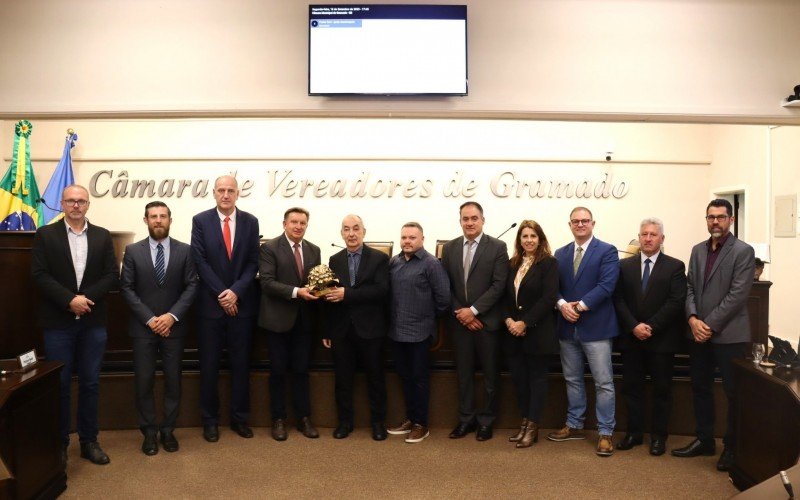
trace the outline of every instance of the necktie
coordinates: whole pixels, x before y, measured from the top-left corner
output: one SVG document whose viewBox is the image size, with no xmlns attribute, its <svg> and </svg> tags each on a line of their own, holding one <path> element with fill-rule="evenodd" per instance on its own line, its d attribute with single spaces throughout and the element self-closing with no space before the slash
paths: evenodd
<svg viewBox="0 0 800 500">
<path fill-rule="evenodd" d="M 230 217 L 226 216 L 224 220 L 223 231 L 223 236 L 226 249 L 229 260 L 231 260 L 232 254 L 232 241 L 230 228 L 229 223 Z"/>
<path fill-rule="evenodd" d="M 466 299 L 468 294 L 467 287 L 467 283 L 469 275 L 469 271 L 471 266 L 472 256 L 472 248 L 475 242 L 472 240 L 468 240 L 465 244 L 463 268 L 464 277 L 465 297 Z"/>
<path fill-rule="evenodd" d="M 294 254 L 298 275 L 302 282 L 303 276 L 303 266 L 302 257 L 300 251 L 300 244 L 295 242 L 294 247 Z"/>
<path fill-rule="evenodd" d="M 573 273 L 574 277 L 577 274 L 580 264 L 582 260 L 583 249 L 579 246 L 576 250 L 576 254 L 573 263 Z"/>
<path fill-rule="evenodd" d="M 350 256 L 349 263 L 350 285 L 351 287 L 355 285 L 357 272 L 359 263 L 359 255 L 356 253 L 349 253 L 349 258 Z"/>
<path fill-rule="evenodd" d="M 642 291 L 645 291 L 650 275 L 651 270 L 650 269 L 651 260 L 649 258 L 645 260 L 645 266 L 642 278 Z"/>
<path fill-rule="evenodd" d="M 165 258 L 163 245 L 159 242 L 157 246 L 157 251 L 155 263 L 155 272 L 156 278 L 158 285 L 163 285 L 165 281 Z"/>
</svg>

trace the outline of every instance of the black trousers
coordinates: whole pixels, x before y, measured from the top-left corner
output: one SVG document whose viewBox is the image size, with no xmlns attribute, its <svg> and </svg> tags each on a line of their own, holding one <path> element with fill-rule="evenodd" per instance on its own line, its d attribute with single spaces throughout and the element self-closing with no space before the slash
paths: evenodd
<svg viewBox="0 0 800 500">
<path fill-rule="evenodd" d="M 200 370 L 200 400 L 203 425 L 217 425 L 219 420 L 218 376 L 223 348 L 227 349 L 230 367 L 231 389 L 231 423 L 247 423 L 250 405 L 249 395 L 249 369 L 252 335 L 255 324 L 255 317 L 224 316 L 218 319 L 198 318 L 198 339 Z"/>
<path fill-rule="evenodd" d="M 352 424 L 354 419 L 353 400 L 353 390 L 356 367 L 358 363 L 362 365 L 366 375 L 369 403 L 372 423 L 383 423 L 386 417 L 387 397 L 382 355 L 383 338 L 364 339 L 357 336 L 352 326 L 344 337 L 332 340 L 332 350 L 335 373 L 335 395 L 339 422 Z"/>
<path fill-rule="evenodd" d="M 526 354 L 523 349 L 522 338 L 514 337 L 509 334 L 502 334 L 502 344 L 505 357 L 511 376 L 520 411 L 522 417 L 541 424 L 541 415 L 545 404 L 548 388 L 548 367 L 552 356 L 548 355 Z"/>
<path fill-rule="evenodd" d="M 274 420 L 287 418 L 286 405 L 286 390 L 287 380 L 290 380 L 293 406 L 296 420 L 312 415 L 311 414 L 309 376 L 309 366 L 312 343 L 312 337 L 311 332 L 303 329 L 298 321 L 291 330 L 284 332 L 277 332 L 267 331 L 267 343 L 269 351 L 271 369 L 269 383 L 271 417 Z"/>
<path fill-rule="evenodd" d="M 674 365 L 674 353 L 650 352 L 635 345 L 622 351 L 623 369 L 623 387 L 622 392 L 626 405 L 628 417 L 627 422 L 627 433 L 640 438 L 643 434 L 645 417 L 644 400 L 646 375 L 650 376 L 653 388 L 652 409 L 650 435 L 665 438 L 668 434 L 668 426 L 671 414 L 672 402 L 672 381 Z"/>
<path fill-rule="evenodd" d="M 714 429 L 715 411 L 713 395 L 714 368 L 718 366 L 722 378 L 723 388 L 728 401 L 727 429 L 723 440 L 725 447 L 735 447 L 736 438 L 735 433 L 736 429 L 735 404 L 736 396 L 734 382 L 733 359 L 744 359 L 747 343 L 720 344 L 691 342 L 690 353 L 690 372 L 697 429 L 697 438 L 703 441 L 710 441 L 714 439 Z"/>
<path fill-rule="evenodd" d="M 154 433 L 159 429 L 163 432 L 170 432 L 174 430 L 179 411 L 181 396 L 181 379 L 182 369 L 181 364 L 183 352 L 184 341 L 183 337 L 161 337 L 157 335 L 151 335 L 147 337 L 136 337 L 132 338 L 135 383 L 136 405 L 139 418 L 139 426 L 143 433 Z M 160 352 L 164 377 L 164 398 L 163 405 L 164 415 L 159 426 L 157 422 L 153 392 L 157 359 Z"/>
<path fill-rule="evenodd" d="M 499 373 L 498 361 L 499 349 L 499 338 L 503 333 L 483 330 L 474 333 L 459 324 L 450 326 L 455 348 L 455 356 L 459 398 L 459 418 L 461 422 L 467 423 L 477 420 L 478 424 L 491 427 L 496 417 L 496 401 Z M 480 360 L 481 368 L 483 373 L 485 398 L 481 408 L 476 408 L 475 402 L 474 385 L 476 358 Z"/>
<path fill-rule="evenodd" d="M 413 423 L 428 426 L 428 421 L 430 390 L 430 356 L 429 352 L 432 336 L 422 342 L 404 342 L 392 341 L 395 359 L 395 369 L 402 382 L 406 406 L 406 416 Z"/>
</svg>

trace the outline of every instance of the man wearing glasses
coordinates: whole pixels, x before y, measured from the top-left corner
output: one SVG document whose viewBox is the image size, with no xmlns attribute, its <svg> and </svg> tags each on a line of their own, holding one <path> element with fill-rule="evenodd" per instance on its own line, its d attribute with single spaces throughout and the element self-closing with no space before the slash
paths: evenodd
<svg viewBox="0 0 800 500">
<path fill-rule="evenodd" d="M 707 205 L 706 222 L 710 238 L 694 246 L 691 253 L 687 278 L 688 286 L 685 310 L 691 330 L 690 357 L 690 370 L 696 422 L 696 439 L 683 448 L 673 450 L 672 454 L 679 457 L 712 456 L 716 453 L 713 426 L 715 418 L 713 394 L 714 368 L 718 365 L 728 403 L 728 419 L 723 451 L 717 463 L 717 470 L 726 471 L 733 465 L 735 441 L 735 393 L 733 373 L 733 359 L 744 358 L 746 345 L 751 341 L 750 323 L 746 306 L 754 275 L 754 249 L 730 233 L 730 226 L 734 219 L 731 204 L 724 199 L 714 199 Z"/>
<path fill-rule="evenodd" d="M 60 401 L 61 405 L 60 430 L 63 446 L 62 459 L 66 461 L 70 427 L 70 384 L 73 372 L 79 376 L 79 393 L 77 427 L 80 443 L 80 456 L 96 464 L 102 465 L 110 463 L 108 456 L 97 443 L 98 423 L 99 376 L 107 338 L 106 326 L 107 318 L 106 296 L 110 290 L 117 287 L 118 273 L 111 236 L 107 229 L 88 223 L 86 216 L 89 206 L 89 193 L 83 186 L 72 185 L 63 189 L 61 207 L 64 214 L 64 221 L 40 227 L 35 234 L 32 251 L 32 277 L 41 293 L 38 322 L 44 331 L 44 342 L 47 359 L 63 362 L 60 383 Z"/>
<path fill-rule="evenodd" d="M 550 441 L 585 440 L 583 429 L 587 406 L 584 377 L 584 355 L 587 359 L 595 383 L 596 399 L 596 413 L 599 435 L 596 455 L 605 457 L 613 454 L 612 436 L 615 425 L 615 395 L 611 357 L 613 338 L 619 334 L 617 319 L 612 299 L 619 275 L 618 256 L 615 247 L 593 237 L 594 220 L 590 209 L 577 206 L 570 214 L 569 226 L 575 241 L 557 250 L 555 256 L 558 262 L 560 283 L 558 326 L 562 367 L 567 389 L 568 407 L 566 423 L 563 428 L 548 435 Z"/>
</svg>

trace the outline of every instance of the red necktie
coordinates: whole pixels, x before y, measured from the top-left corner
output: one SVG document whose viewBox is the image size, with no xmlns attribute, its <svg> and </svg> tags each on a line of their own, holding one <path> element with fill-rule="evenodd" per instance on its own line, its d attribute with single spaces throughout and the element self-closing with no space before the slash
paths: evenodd
<svg viewBox="0 0 800 500">
<path fill-rule="evenodd" d="M 296 243 L 294 245 L 294 254 L 298 275 L 302 281 L 303 278 L 303 266 L 302 259 L 300 251 L 300 244 Z"/>
<path fill-rule="evenodd" d="M 231 233 L 229 223 L 230 217 L 225 217 L 224 221 L 223 230 L 223 236 L 228 257 L 229 260 L 231 260 L 232 254 L 232 248 Z"/>
</svg>

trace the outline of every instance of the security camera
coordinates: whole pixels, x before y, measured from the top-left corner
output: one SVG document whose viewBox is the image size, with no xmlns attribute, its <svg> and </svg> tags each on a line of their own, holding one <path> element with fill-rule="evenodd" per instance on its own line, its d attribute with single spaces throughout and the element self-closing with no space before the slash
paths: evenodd
<svg viewBox="0 0 800 500">
<path fill-rule="evenodd" d="M 611 161 L 612 159 L 611 153 L 610 152 L 605 156 L 605 160 L 607 161 Z"/>
</svg>

